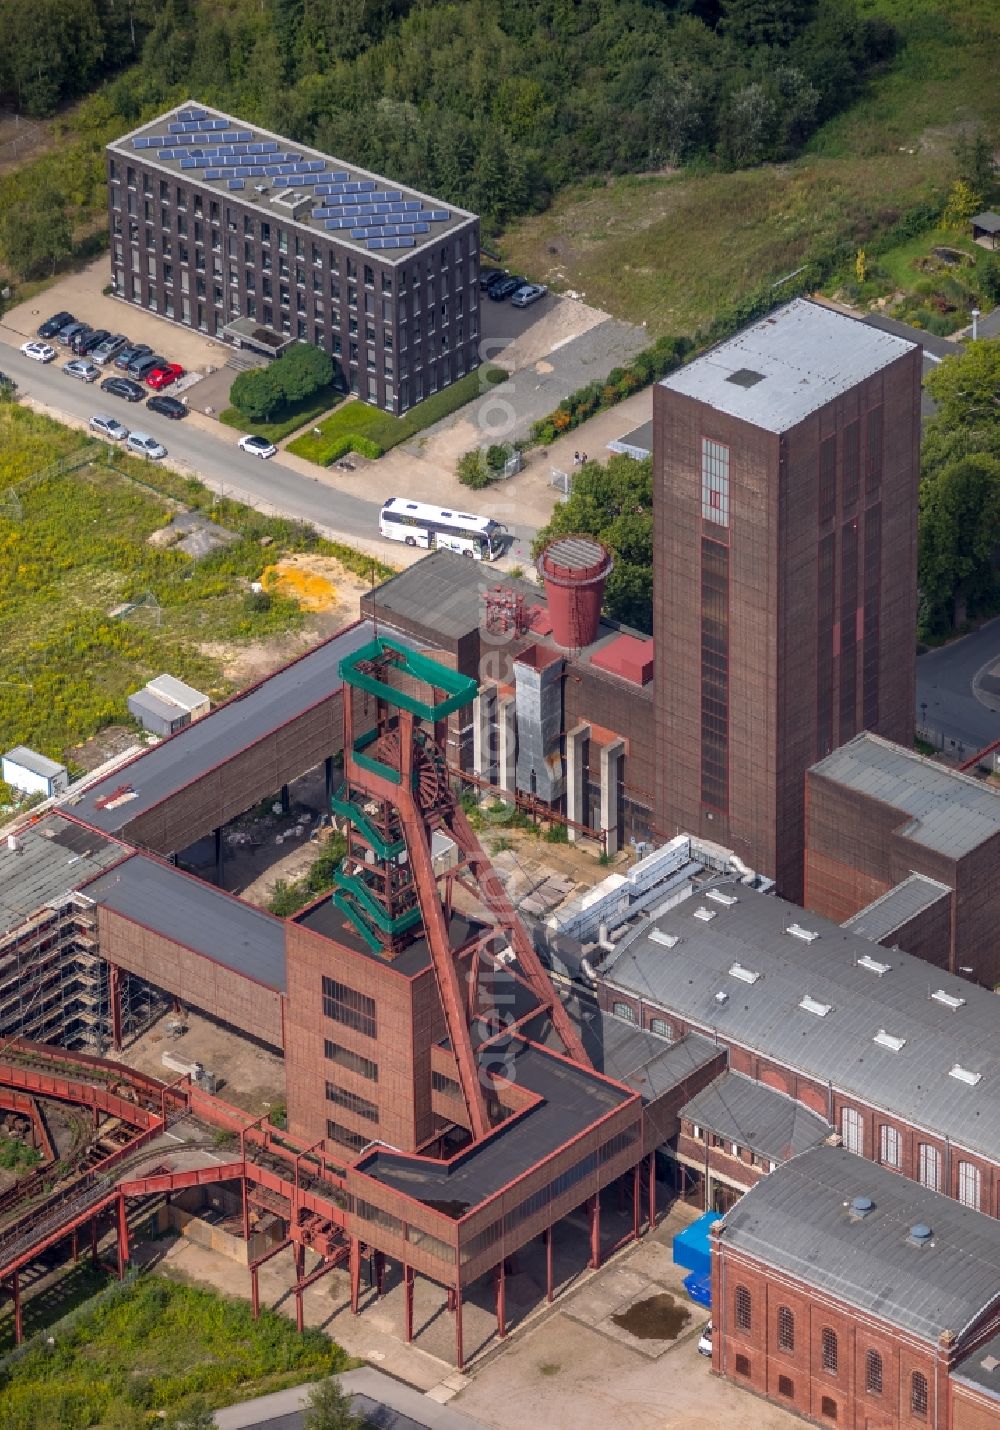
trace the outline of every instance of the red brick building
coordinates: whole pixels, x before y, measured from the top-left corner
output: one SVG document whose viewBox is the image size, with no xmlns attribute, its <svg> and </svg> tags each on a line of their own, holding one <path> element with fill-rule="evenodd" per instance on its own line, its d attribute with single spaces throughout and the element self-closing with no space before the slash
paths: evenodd
<svg viewBox="0 0 1000 1430">
<path fill-rule="evenodd" d="M 921 364 L 919 347 L 810 301 L 796 300 L 668 377 L 654 389 L 655 534 L 654 561 L 656 817 L 667 838 L 681 831 L 720 842 L 777 883 L 785 897 L 802 899 L 803 775 L 810 765 L 865 727 L 899 740 L 911 739 L 914 725 L 917 501 Z"/>
<path fill-rule="evenodd" d="M 1000 947 L 996 935 L 1000 916 L 1000 790 L 869 733 L 863 733 L 813 766 L 806 775 L 805 905 L 811 910 L 895 944 L 954 973 L 963 972 L 992 987 L 1000 981 Z M 914 903 L 915 875 L 925 897 Z M 892 895 L 908 880 L 908 893 Z"/>
<path fill-rule="evenodd" d="M 762 1181 L 728 1214 L 713 1235 L 713 1370 L 744 1387 L 822 1425 L 864 1430 L 911 1430 L 932 1426 L 942 1430 L 979 1430 L 1000 1420 L 1000 1387 L 992 1380 L 995 1342 L 1000 1332 L 1000 1231 L 995 1222 L 936 1193 L 911 1187 L 881 1168 L 867 1167 L 841 1148 L 825 1146 L 803 1154 Z"/>
</svg>

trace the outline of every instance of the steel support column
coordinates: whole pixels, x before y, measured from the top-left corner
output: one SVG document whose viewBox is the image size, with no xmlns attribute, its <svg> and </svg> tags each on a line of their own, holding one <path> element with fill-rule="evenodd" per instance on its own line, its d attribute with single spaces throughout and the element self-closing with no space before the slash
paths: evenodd
<svg viewBox="0 0 1000 1430">
<path fill-rule="evenodd" d="M 595 1270 L 600 1268 L 601 1262 L 600 1229 L 600 1193 L 598 1192 L 592 1198 L 590 1204 L 590 1232 L 591 1250 L 590 1267 Z"/>
<path fill-rule="evenodd" d="M 655 1151 L 649 1153 L 648 1160 L 649 1227 L 650 1231 L 654 1230 L 657 1224 L 656 1193 L 656 1180 Z"/>
<path fill-rule="evenodd" d="M 464 1369 L 463 1329 L 462 1292 L 460 1284 L 454 1291 L 455 1326 L 456 1332 L 456 1368 L 460 1371 Z"/>
<path fill-rule="evenodd" d="M 375 1286 L 376 1294 L 379 1299 L 382 1297 L 384 1289 L 385 1267 L 386 1258 L 384 1253 L 376 1250 L 373 1255 L 374 1267 Z"/>
<path fill-rule="evenodd" d="M 257 1265 L 251 1264 L 250 1268 L 251 1280 L 251 1290 L 252 1316 L 254 1320 L 258 1320 L 260 1307 L 259 1298 L 258 1269 Z"/>
<path fill-rule="evenodd" d="M 73 1263 L 77 1264 L 79 1257 L 78 1232 L 78 1228 L 74 1227 L 71 1240 L 71 1255 Z"/>
<path fill-rule="evenodd" d="M 112 1044 L 114 1051 L 119 1052 L 122 1046 L 121 978 L 121 973 L 119 967 L 113 963 L 109 963 L 109 992 L 112 1028 Z"/>
<path fill-rule="evenodd" d="M 95 1214 L 90 1223 L 91 1235 L 91 1254 L 93 1266 L 96 1268 L 98 1264 L 98 1218 Z"/>
<path fill-rule="evenodd" d="M 414 1271 L 412 1267 L 404 1264 L 404 1305 L 405 1327 L 405 1340 L 408 1345 L 413 1339 L 414 1287 Z"/>
<path fill-rule="evenodd" d="M 281 806 L 283 814 L 288 814 L 290 810 L 290 796 L 288 783 L 282 786 L 280 798 Z"/>
<path fill-rule="evenodd" d="M 633 1239 L 638 1240 L 640 1235 L 641 1221 L 641 1162 L 637 1162 L 633 1169 Z"/>
<path fill-rule="evenodd" d="M 545 1232 L 546 1246 L 546 1266 L 547 1288 L 546 1297 L 547 1303 L 551 1304 L 553 1299 L 553 1227 L 550 1223 Z"/>
<path fill-rule="evenodd" d="M 12 1278 L 12 1289 L 15 1335 L 15 1345 L 21 1345 L 23 1338 L 23 1329 L 20 1287 L 20 1272 L 14 1271 Z"/>
<path fill-rule="evenodd" d="M 502 1339 L 506 1337 L 506 1308 L 505 1285 L 505 1262 L 501 1259 L 496 1271 L 496 1308 L 498 1336 Z"/>
<path fill-rule="evenodd" d="M 352 1314 L 357 1315 L 359 1302 L 361 1262 L 361 1245 L 358 1238 L 352 1236 L 350 1240 L 350 1255 L 349 1259 L 351 1308 Z"/>
<path fill-rule="evenodd" d="M 334 761 L 333 756 L 326 756 L 324 763 L 325 793 L 325 810 L 329 814 L 331 801 L 334 791 Z"/>
<path fill-rule="evenodd" d="M 116 1201 L 117 1227 L 118 1272 L 119 1280 L 123 1280 L 129 1260 L 129 1238 L 126 1201 L 123 1193 L 119 1193 Z"/>
<path fill-rule="evenodd" d="M 223 888 L 224 870 L 224 856 L 223 829 L 221 825 L 214 830 L 215 877 L 216 886 Z"/>
</svg>

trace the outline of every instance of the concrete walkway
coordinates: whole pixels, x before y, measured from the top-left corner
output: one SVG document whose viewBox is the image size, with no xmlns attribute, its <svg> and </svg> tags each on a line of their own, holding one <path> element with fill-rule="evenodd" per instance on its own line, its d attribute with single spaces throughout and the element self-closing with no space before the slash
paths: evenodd
<svg viewBox="0 0 1000 1430">
<path fill-rule="evenodd" d="M 363 1367 L 338 1376 L 342 1388 L 352 1396 L 352 1407 L 356 1413 L 370 1415 L 376 1407 L 392 1412 L 387 1416 L 383 1413 L 374 1423 L 388 1427 L 394 1426 L 399 1416 L 403 1425 L 413 1424 L 429 1430 L 479 1430 L 481 1422 L 437 1402 L 426 1395 L 371 1367 Z M 215 1411 L 215 1423 L 219 1430 L 299 1430 L 303 1422 L 302 1410 L 313 1385 L 306 1384 Z"/>
</svg>

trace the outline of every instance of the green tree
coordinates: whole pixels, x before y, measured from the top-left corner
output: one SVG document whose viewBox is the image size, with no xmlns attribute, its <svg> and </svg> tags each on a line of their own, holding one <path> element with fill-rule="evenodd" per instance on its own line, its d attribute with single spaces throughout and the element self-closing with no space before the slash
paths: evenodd
<svg viewBox="0 0 1000 1430">
<path fill-rule="evenodd" d="M 982 208 L 982 195 L 966 179 L 958 178 L 952 186 L 942 218 L 943 227 L 955 229 L 963 229 L 970 218 Z"/>
<path fill-rule="evenodd" d="M 334 374 L 333 361 L 329 354 L 317 347 L 307 343 L 296 343 L 286 351 L 270 370 L 289 403 L 304 400 L 332 382 Z"/>
<path fill-rule="evenodd" d="M 920 491 L 918 576 L 923 602 L 924 635 L 944 632 L 953 624 L 956 604 L 972 615 L 995 609 L 1000 593 L 996 553 L 1000 540 L 1000 458 L 981 452 L 952 462 L 923 480 Z"/>
<path fill-rule="evenodd" d="M 605 467 L 595 462 L 588 463 L 577 472 L 569 498 L 557 507 L 549 524 L 538 533 L 532 550 L 536 558 L 548 541 L 559 535 L 585 533 L 602 539 L 614 553 L 615 563 L 605 590 L 605 605 L 609 615 L 643 631 L 651 631 L 653 510 L 651 458 L 640 462 L 626 456 L 613 456 Z"/>
<path fill-rule="evenodd" d="M 72 229 L 62 197 L 50 184 L 36 190 L 30 197 L 6 207 L 0 215 L 0 254 L 16 277 L 28 279 L 52 273 L 72 253 Z"/>
<path fill-rule="evenodd" d="M 316 1384 L 309 1393 L 304 1412 L 304 1430 L 362 1430 L 364 1419 L 352 1412 L 350 1397 L 342 1388 L 337 1378 L 331 1377 Z"/>
<path fill-rule="evenodd" d="M 925 386 L 937 405 L 937 414 L 932 425 L 934 429 L 961 430 L 968 432 L 978 427 L 993 427 L 1000 431 L 1000 340 L 981 339 L 969 345 L 964 352 L 948 358 L 936 366 L 925 382 Z"/>
<path fill-rule="evenodd" d="M 959 176 L 975 191 L 981 194 L 988 194 L 994 181 L 996 170 L 994 147 L 982 129 L 978 126 L 971 132 L 963 131 L 953 147 L 958 166 Z"/>
<path fill-rule="evenodd" d="M 235 407 L 252 422 L 267 422 L 278 414 L 285 402 L 285 392 L 280 380 L 275 378 L 273 365 L 265 368 L 253 369 L 238 374 L 231 387 L 230 400 Z"/>
<path fill-rule="evenodd" d="M 813 0 L 723 0 L 723 33 L 740 48 L 787 46 L 811 18 L 814 7 Z"/>
</svg>

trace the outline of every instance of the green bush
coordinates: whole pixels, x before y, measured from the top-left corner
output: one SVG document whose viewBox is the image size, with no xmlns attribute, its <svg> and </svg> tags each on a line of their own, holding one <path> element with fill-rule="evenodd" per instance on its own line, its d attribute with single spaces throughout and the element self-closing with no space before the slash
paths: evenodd
<svg viewBox="0 0 1000 1430">
<path fill-rule="evenodd" d="M 330 355 L 310 344 L 298 342 L 294 344 L 267 366 L 240 373 L 233 382 L 230 392 L 230 400 L 234 407 L 253 422 L 268 422 L 306 402 L 332 386 L 335 366 Z"/>
<path fill-rule="evenodd" d="M 569 395 L 546 417 L 535 422 L 531 429 L 531 441 L 536 444 L 549 445 L 560 435 L 577 427 L 597 413 L 609 409 L 628 396 L 673 371 L 692 348 L 691 340 L 685 337 L 662 337 L 649 347 L 639 352 L 626 367 L 613 369 L 605 381 L 595 381 Z"/>
<path fill-rule="evenodd" d="M 482 449 L 476 448 L 464 454 L 459 460 L 457 467 L 457 475 L 460 483 L 474 490 L 481 490 L 488 486 L 492 478 L 492 474 L 486 459 L 486 455 Z"/>
</svg>

